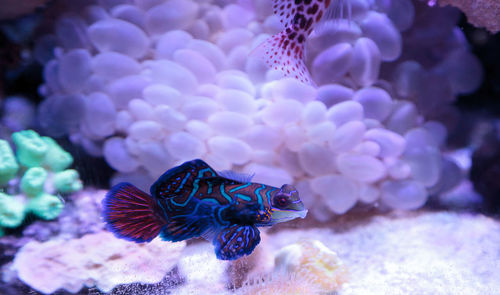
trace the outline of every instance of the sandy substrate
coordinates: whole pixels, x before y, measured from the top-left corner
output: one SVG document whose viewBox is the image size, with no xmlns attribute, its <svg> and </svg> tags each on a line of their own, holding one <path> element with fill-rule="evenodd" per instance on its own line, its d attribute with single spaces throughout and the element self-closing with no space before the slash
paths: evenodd
<svg viewBox="0 0 500 295">
<path fill-rule="evenodd" d="M 340 290 L 339 295 L 368 294 L 496 294 L 500 288 L 498 277 L 500 270 L 500 223 L 486 216 L 441 212 L 439 213 L 416 213 L 375 217 L 369 222 L 345 227 L 340 231 L 329 228 L 291 229 L 268 235 L 263 245 L 259 246 L 273 253 L 279 248 L 304 239 L 314 239 L 319 240 L 338 253 L 340 257 L 349 268 L 351 275 L 350 281 Z M 206 292 L 213 288 L 214 294 L 221 294 L 227 275 L 219 270 L 226 268 L 226 262 L 218 261 L 205 252 L 205 259 L 201 259 L 200 252 L 213 251 L 208 243 L 192 245 L 191 252 L 186 254 L 179 267 L 187 278 L 187 284 L 177 290 L 181 294 L 188 294 L 204 284 Z"/>
</svg>

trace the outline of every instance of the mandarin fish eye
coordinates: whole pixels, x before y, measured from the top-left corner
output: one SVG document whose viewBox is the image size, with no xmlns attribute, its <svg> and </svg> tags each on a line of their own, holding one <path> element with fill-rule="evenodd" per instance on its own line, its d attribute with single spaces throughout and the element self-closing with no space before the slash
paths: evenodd
<svg viewBox="0 0 500 295">
<path fill-rule="evenodd" d="M 274 197 L 272 201 L 272 206 L 278 208 L 284 208 L 291 204 L 294 200 L 295 201 L 299 200 L 299 198 L 297 190 L 292 185 L 286 184 L 284 185 L 283 185 L 279 191 Z"/>
<path fill-rule="evenodd" d="M 286 184 L 282 186 L 278 194 L 283 194 L 287 196 L 290 200 L 291 201 L 295 201 L 299 200 L 299 197 L 298 192 L 294 186 L 287 184 Z"/>
<path fill-rule="evenodd" d="M 277 193 L 273 200 L 273 206 L 277 207 L 278 208 L 282 208 L 286 207 L 289 203 L 289 198 L 283 194 Z"/>
</svg>

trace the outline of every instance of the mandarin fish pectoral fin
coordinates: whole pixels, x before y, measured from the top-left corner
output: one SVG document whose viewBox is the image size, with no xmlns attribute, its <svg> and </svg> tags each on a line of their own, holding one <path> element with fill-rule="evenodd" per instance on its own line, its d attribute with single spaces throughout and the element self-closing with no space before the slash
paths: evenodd
<svg viewBox="0 0 500 295">
<path fill-rule="evenodd" d="M 220 230 L 213 241 L 217 258 L 223 260 L 234 260 L 246 255 L 251 254 L 260 241 L 260 232 L 254 225 L 233 225 Z"/>
</svg>

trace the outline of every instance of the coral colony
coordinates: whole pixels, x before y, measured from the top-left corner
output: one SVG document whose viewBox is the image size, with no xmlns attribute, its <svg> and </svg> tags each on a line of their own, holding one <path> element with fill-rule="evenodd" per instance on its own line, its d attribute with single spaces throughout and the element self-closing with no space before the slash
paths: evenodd
<svg viewBox="0 0 500 295">
<path fill-rule="evenodd" d="M 46 220 L 50 220 L 58 217 L 64 205 L 62 199 L 54 194 L 67 194 L 83 189 L 77 170 L 67 169 L 73 161 L 71 155 L 62 149 L 51 137 L 41 137 L 35 132 L 31 130 L 25 130 L 11 134 L 16 148 L 15 156 L 7 140 L 0 140 L 0 185 L 2 189 L 0 193 L 0 228 L 14 228 L 20 226 L 27 213 L 32 213 L 38 217 Z"/>
<path fill-rule="evenodd" d="M 41 123 L 51 135 L 67 134 L 91 154 L 103 155 L 108 163 L 119 172 L 116 179 L 144 183 L 141 187 L 145 190 L 165 169 L 199 157 L 217 170 L 231 169 L 256 175 L 255 181 L 277 186 L 283 183 L 295 183 L 312 215 L 320 219 L 346 212 L 358 202 L 371 203 L 378 201 L 391 208 L 414 209 L 424 204 L 432 187 L 439 183 L 444 165 L 440 149 L 446 135 L 445 126 L 435 121 L 425 121 L 417 108 L 454 99 L 454 95 L 475 89 L 481 79 L 467 74 L 478 72 L 476 59 L 469 53 L 461 32 L 454 27 L 454 19 L 432 29 L 447 51 L 436 49 L 436 57 L 432 64 L 420 64 L 418 53 L 403 54 L 404 42 L 413 42 L 428 25 L 442 21 L 438 13 L 430 14 L 425 22 L 415 17 L 415 4 L 408 0 L 389 2 L 350 0 L 350 19 L 334 17 L 322 21 L 308 39 L 305 60 L 317 88 L 292 78 L 282 79 L 282 71 L 268 68 L 262 59 L 249 57 L 250 53 L 268 37 L 283 30 L 283 25 L 267 0 L 219 2 L 186 0 L 138 1 L 100 1 L 96 4 L 74 4 L 75 11 L 58 18 L 54 35 L 47 35 L 38 42 L 37 52 L 45 63 L 45 84 L 41 90 L 47 97 L 40 107 Z M 380 70 L 386 61 L 396 65 L 394 77 Z M 334 15 L 346 10 L 334 5 Z M 54 57 L 47 53 L 57 43 Z M 431 39 L 420 46 L 431 46 L 435 40 Z M 447 93 L 435 92 L 437 88 L 449 89 Z M 436 82 L 427 79 L 429 72 Z M 408 32 L 408 41 L 401 33 Z"/>
</svg>

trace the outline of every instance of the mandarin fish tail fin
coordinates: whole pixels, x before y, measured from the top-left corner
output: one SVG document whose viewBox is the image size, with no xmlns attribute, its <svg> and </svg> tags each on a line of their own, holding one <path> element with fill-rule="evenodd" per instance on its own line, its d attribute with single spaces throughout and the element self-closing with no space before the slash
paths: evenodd
<svg viewBox="0 0 500 295">
<path fill-rule="evenodd" d="M 102 202 L 103 210 L 103 218 L 106 223 L 107 229 L 119 238 L 140 243 L 149 242 L 155 238 L 161 231 L 167 222 L 161 213 L 161 208 L 159 208 L 155 199 L 146 193 L 129 183 L 122 182 L 114 186 L 106 195 Z"/>
<path fill-rule="evenodd" d="M 288 27 L 286 29 L 279 33 L 268 38 L 253 50 L 250 54 L 250 56 L 263 60 L 269 67 L 282 72 L 287 77 L 294 78 L 306 84 L 315 85 L 304 62 L 304 58 L 305 46 L 304 47 L 305 38 L 302 34 L 298 34 Z"/>
</svg>

